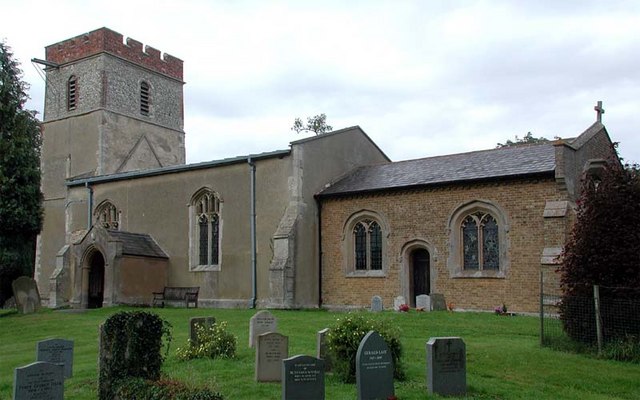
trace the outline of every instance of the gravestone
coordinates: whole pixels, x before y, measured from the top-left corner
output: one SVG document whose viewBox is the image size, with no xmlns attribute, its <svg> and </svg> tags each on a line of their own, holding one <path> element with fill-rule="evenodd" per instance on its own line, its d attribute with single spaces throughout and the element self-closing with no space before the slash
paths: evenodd
<svg viewBox="0 0 640 400">
<path fill-rule="evenodd" d="M 407 304 L 405 299 L 404 296 L 397 296 L 394 300 L 394 309 L 395 311 L 399 311 L 400 310 L 400 306 Z"/>
<path fill-rule="evenodd" d="M 331 371 L 331 357 L 328 351 L 328 347 L 326 342 L 328 333 L 330 328 L 326 328 L 317 332 L 317 340 L 316 353 L 316 357 L 324 361 L 325 371 Z"/>
<path fill-rule="evenodd" d="M 36 312 L 40 307 L 40 298 L 37 285 L 34 279 L 25 276 L 21 276 L 12 282 L 12 286 L 16 307 L 20 313 L 25 314 Z"/>
<path fill-rule="evenodd" d="M 190 343 L 195 346 L 199 345 L 197 334 L 197 326 L 202 326 L 206 328 L 209 328 L 215 324 L 215 317 L 192 317 L 189 322 L 190 332 Z"/>
<path fill-rule="evenodd" d="M 270 332 L 277 332 L 277 321 L 275 317 L 268 311 L 264 310 L 258 312 L 250 319 L 249 336 L 249 347 L 255 347 L 258 336 L 265 333 Z"/>
<path fill-rule="evenodd" d="M 425 311 L 431 311 L 431 300 L 429 295 L 423 294 L 421 295 L 416 296 L 416 308 Z"/>
<path fill-rule="evenodd" d="M 314 357 L 303 355 L 299 355 L 283 360 L 282 367 L 282 400 L 325 400 L 325 384 L 324 380 L 325 370 L 325 364 L 323 360 Z"/>
<path fill-rule="evenodd" d="M 72 377 L 73 359 L 73 351 L 74 343 L 72 340 L 56 339 L 47 339 L 49 340 L 38 341 L 36 348 L 36 360 L 63 365 L 64 379 Z"/>
<path fill-rule="evenodd" d="M 382 337 L 376 331 L 369 331 L 362 340 L 358 348 L 356 355 L 356 382 L 357 386 L 358 400 L 363 400 L 386 399 L 394 395 L 394 367 L 391 352 L 388 346 Z"/>
<path fill-rule="evenodd" d="M 372 297 L 371 303 L 371 307 L 370 311 L 374 312 L 378 312 L 383 310 L 383 304 L 382 299 L 380 296 L 376 295 Z"/>
<path fill-rule="evenodd" d="M 447 307 L 444 296 L 443 294 L 435 293 L 434 293 L 430 295 L 431 303 L 431 309 L 434 311 L 446 311 Z"/>
<path fill-rule="evenodd" d="M 434 337 L 429 340 L 426 345 L 427 359 L 427 386 L 429 394 L 437 394 L 445 396 L 461 396 L 466 394 L 466 355 L 465 344 L 461 338 L 457 337 Z"/>
<path fill-rule="evenodd" d="M 64 367 L 61 365 L 45 362 L 38 361 L 23 367 L 15 368 L 14 373 L 14 381 L 13 400 L 62 400 L 64 396 Z"/>
<path fill-rule="evenodd" d="M 275 332 L 268 332 L 258 336 L 256 343 L 255 368 L 255 379 L 259 382 L 270 382 L 275 381 L 280 382 L 282 379 L 282 360 L 288 358 L 288 337 Z"/>
</svg>

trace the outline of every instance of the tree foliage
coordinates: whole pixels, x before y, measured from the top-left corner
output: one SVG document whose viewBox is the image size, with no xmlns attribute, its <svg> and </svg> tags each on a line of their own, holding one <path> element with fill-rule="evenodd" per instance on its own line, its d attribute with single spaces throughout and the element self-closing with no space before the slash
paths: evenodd
<svg viewBox="0 0 640 400">
<path fill-rule="evenodd" d="M 509 139 L 504 143 L 497 143 L 497 148 L 516 146 L 520 145 L 533 144 L 549 142 L 549 140 L 543 137 L 535 138 L 530 131 L 523 138 L 519 138 L 516 134 L 515 138 L 515 142 Z"/>
<path fill-rule="evenodd" d="M 41 133 L 39 124 L 34 111 L 23 109 L 28 97 L 26 93 L 28 85 L 21 80 L 22 72 L 10 49 L 4 42 L 0 42 L 0 306 L 11 294 L 11 281 L 21 275 L 32 275 L 35 238 L 40 231 L 42 223 L 42 195 L 40 191 L 40 161 Z"/>
<path fill-rule="evenodd" d="M 324 113 L 311 117 L 307 117 L 307 123 L 305 126 L 300 118 L 296 118 L 293 125 L 291 129 L 292 130 L 296 131 L 296 133 L 305 132 L 313 132 L 317 135 L 323 134 L 332 131 L 333 127 L 327 124 L 326 119 L 326 115 Z"/>
<path fill-rule="evenodd" d="M 563 290 L 563 299 L 561 313 L 565 329 L 570 336 L 583 342 L 589 342 L 594 340 L 595 316 L 593 309 L 593 285 L 598 285 L 605 289 L 600 291 L 605 340 L 612 340 L 631 335 L 640 335 L 640 317 L 634 309 L 621 305 L 618 300 L 633 297 L 637 300 L 640 293 L 640 171 L 637 166 L 622 167 L 616 159 L 610 161 L 598 176 L 588 178 L 584 181 L 581 196 L 577 202 L 577 219 L 563 254 L 563 265 L 561 269 L 561 282 Z M 618 319 L 625 322 L 625 327 L 621 329 L 608 324 L 607 319 Z M 583 299 L 588 302 L 583 306 L 578 304 Z"/>
</svg>

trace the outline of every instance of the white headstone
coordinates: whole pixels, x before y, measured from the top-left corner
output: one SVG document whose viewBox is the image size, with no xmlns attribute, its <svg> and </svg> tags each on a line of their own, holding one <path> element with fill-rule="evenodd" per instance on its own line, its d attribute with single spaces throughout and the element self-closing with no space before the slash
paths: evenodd
<svg viewBox="0 0 640 400">
<path fill-rule="evenodd" d="M 430 296 L 428 295 L 423 294 L 421 295 L 416 296 L 416 308 L 426 312 L 431 311 L 431 305 Z"/>
<path fill-rule="evenodd" d="M 264 310 L 258 312 L 250 319 L 249 338 L 249 347 L 255 347 L 256 342 L 259 335 L 269 332 L 277 332 L 277 321 L 275 317 L 268 311 Z"/>
<path fill-rule="evenodd" d="M 328 352 L 328 347 L 326 343 L 326 338 L 330 329 L 328 327 L 317 332 L 317 340 L 316 353 L 316 357 L 323 360 L 324 362 L 325 371 L 331 371 L 331 358 Z"/>
<path fill-rule="evenodd" d="M 394 299 L 394 310 L 399 312 L 401 304 L 402 305 L 406 305 L 406 298 L 405 300 L 404 296 L 399 296 Z"/>
<path fill-rule="evenodd" d="M 270 382 L 275 381 L 280 382 L 282 378 L 282 360 L 288 358 L 288 337 L 275 332 L 271 332 L 259 335 L 256 343 L 255 364 L 255 379 L 259 382 Z"/>
</svg>

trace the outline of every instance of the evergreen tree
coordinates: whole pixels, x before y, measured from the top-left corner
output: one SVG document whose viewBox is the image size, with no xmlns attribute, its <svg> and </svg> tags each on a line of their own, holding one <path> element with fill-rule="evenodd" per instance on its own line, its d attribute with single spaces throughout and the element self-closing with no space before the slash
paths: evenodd
<svg viewBox="0 0 640 400">
<path fill-rule="evenodd" d="M 33 276 L 35 240 L 41 228 L 43 215 L 42 206 L 42 194 L 40 190 L 40 160 L 41 138 L 40 126 L 34 111 L 23 109 L 28 97 L 26 93 L 29 85 L 22 81 L 22 72 L 10 49 L 4 42 L 0 42 L 0 306 L 12 295 L 11 282 L 21 275 Z"/>
</svg>

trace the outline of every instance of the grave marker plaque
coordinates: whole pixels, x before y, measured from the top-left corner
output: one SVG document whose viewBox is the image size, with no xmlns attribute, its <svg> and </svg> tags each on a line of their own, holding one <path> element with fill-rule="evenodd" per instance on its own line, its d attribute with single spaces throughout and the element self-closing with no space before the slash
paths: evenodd
<svg viewBox="0 0 640 400">
<path fill-rule="evenodd" d="M 370 311 L 374 312 L 378 312 L 383 310 L 383 304 L 382 299 L 380 296 L 376 295 L 372 297 Z"/>
<path fill-rule="evenodd" d="M 259 335 L 256 344 L 255 369 L 255 379 L 259 382 L 270 382 L 275 381 L 280 382 L 282 378 L 282 360 L 288 357 L 288 337 L 275 332 L 270 332 Z"/>
<path fill-rule="evenodd" d="M 427 312 L 431 311 L 431 300 L 429 295 L 421 294 L 423 295 L 420 295 L 416 296 L 416 308 Z"/>
<path fill-rule="evenodd" d="M 64 367 L 61 365 L 38 361 L 23 367 L 15 368 L 14 373 L 14 381 L 13 400 L 62 400 L 64 396 Z"/>
<path fill-rule="evenodd" d="M 282 366 L 283 370 L 282 375 L 282 400 L 325 400 L 325 384 L 324 380 L 325 368 L 324 361 L 320 359 L 304 355 L 299 355 L 283 360 Z"/>
<path fill-rule="evenodd" d="M 327 338 L 326 337 L 329 331 L 328 327 L 317 332 L 317 340 L 316 353 L 316 357 L 324 361 L 325 369 L 327 372 L 331 370 L 331 358 L 328 352 L 328 347 L 326 343 Z"/>
<path fill-rule="evenodd" d="M 383 338 L 376 331 L 370 331 L 362 340 L 357 351 L 356 358 L 356 382 L 357 386 L 358 400 L 367 400 L 386 399 L 394 395 L 394 367 L 391 352 Z"/>
<path fill-rule="evenodd" d="M 268 311 L 264 310 L 258 312 L 250 319 L 249 340 L 249 347 L 255 347 L 258 336 L 265 333 L 270 332 L 277 332 L 277 321 L 275 317 Z"/>
<path fill-rule="evenodd" d="M 192 317 L 189 322 L 190 332 L 190 340 L 193 345 L 198 346 L 199 342 L 197 336 L 197 326 L 204 326 L 205 328 L 209 328 L 215 324 L 215 317 Z"/>
<path fill-rule="evenodd" d="M 63 365 L 64 379 L 72 377 L 73 359 L 73 350 L 74 342 L 70 340 L 58 339 L 51 339 L 38 342 L 36 348 L 36 360 Z"/>
<path fill-rule="evenodd" d="M 446 311 L 447 307 L 444 296 L 443 294 L 435 293 L 434 293 L 430 295 L 431 305 L 431 307 L 433 311 Z"/>
<path fill-rule="evenodd" d="M 427 357 L 427 386 L 429 394 L 437 394 L 445 396 L 461 396 L 466 394 L 466 353 L 465 344 L 461 338 L 457 337 L 434 337 L 429 340 L 426 345 Z"/>
</svg>

